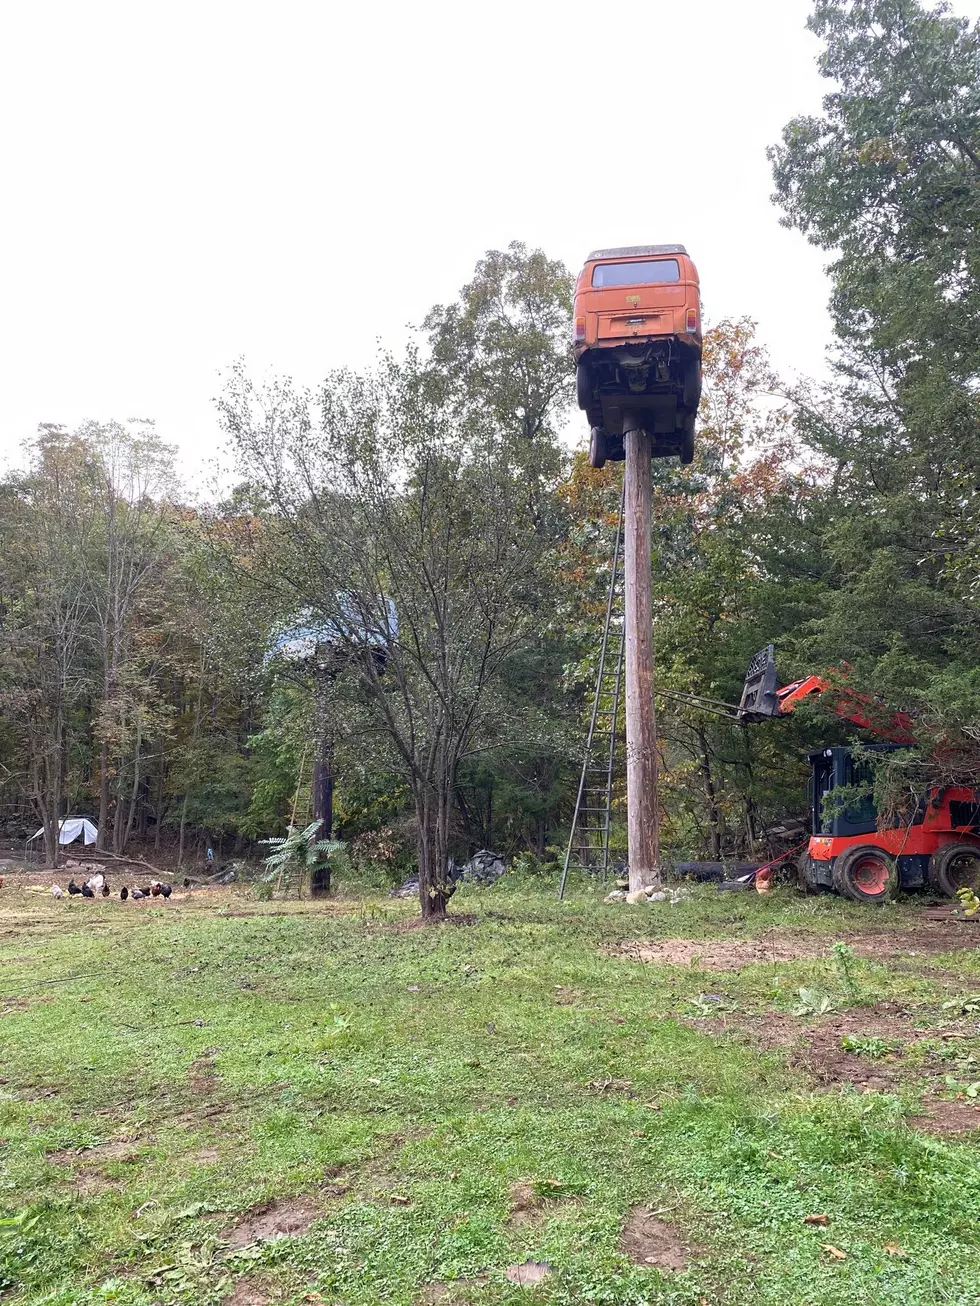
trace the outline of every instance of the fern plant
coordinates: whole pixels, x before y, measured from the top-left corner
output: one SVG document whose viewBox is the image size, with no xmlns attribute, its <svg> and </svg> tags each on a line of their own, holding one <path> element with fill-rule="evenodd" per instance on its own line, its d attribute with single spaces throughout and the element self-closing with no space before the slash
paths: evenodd
<svg viewBox="0 0 980 1306">
<path fill-rule="evenodd" d="M 295 876 L 298 891 L 301 895 L 304 880 L 315 870 L 320 863 L 345 846 L 342 841 L 315 838 L 323 821 L 316 820 L 302 830 L 290 825 L 286 836 L 271 838 L 261 841 L 273 849 L 263 861 L 268 871 L 259 879 L 259 883 L 277 880 L 277 890 L 289 885 Z"/>
</svg>

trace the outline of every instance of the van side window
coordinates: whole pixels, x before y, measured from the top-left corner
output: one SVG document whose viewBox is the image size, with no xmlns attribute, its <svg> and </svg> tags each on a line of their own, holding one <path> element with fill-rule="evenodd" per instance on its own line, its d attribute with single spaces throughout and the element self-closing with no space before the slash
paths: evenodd
<svg viewBox="0 0 980 1306">
<path fill-rule="evenodd" d="M 677 283 L 680 279 L 679 262 L 675 259 L 656 260 L 598 264 L 593 268 L 592 288 L 602 288 L 662 283 Z"/>
</svg>

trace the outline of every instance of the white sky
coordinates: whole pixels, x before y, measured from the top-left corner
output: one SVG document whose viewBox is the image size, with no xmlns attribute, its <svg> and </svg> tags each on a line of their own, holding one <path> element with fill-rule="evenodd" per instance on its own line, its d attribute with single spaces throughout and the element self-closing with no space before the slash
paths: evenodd
<svg viewBox="0 0 980 1306">
<path fill-rule="evenodd" d="M 188 469 L 213 456 L 221 442 L 211 400 L 220 388 L 219 372 L 241 354 L 258 375 L 272 367 L 312 384 L 333 365 L 367 363 L 379 338 L 396 347 L 432 304 L 452 298 L 484 251 L 518 238 L 577 268 L 591 247 L 683 241 L 698 263 L 707 315 L 752 315 L 778 366 L 789 374 L 820 372 L 829 332 L 822 255 L 778 225 L 765 149 L 793 114 L 815 111 L 827 86 L 815 73 L 818 42 L 803 29 L 810 0 L 648 0 L 621 6 L 566 0 L 339 4 L 310 0 L 175 0 L 156 4 L 99 0 L 8 0 L 0 6 L 0 176 L 0 456 L 13 453 L 38 422 L 154 416 L 163 435 L 179 444 Z"/>
</svg>

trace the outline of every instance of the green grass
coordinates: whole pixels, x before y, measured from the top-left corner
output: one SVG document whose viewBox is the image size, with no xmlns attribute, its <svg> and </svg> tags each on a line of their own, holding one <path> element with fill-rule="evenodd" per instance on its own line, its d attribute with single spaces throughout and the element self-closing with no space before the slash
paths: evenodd
<svg viewBox="0 0 980 1306">
<path fill-rule="evenodd" d="M 386 901 L 280 904 L 202 895 L 183 904 L 58 903 L 5 888 L 0 927 L 0 1195 L 3 1213 L 17 1222 L 0 1227 L 0 1299 L 10 1303 L 218 1306 L 243 1279 L 273 1303 L 416 1304 L 448 1283 L 446 1302 L 533 1302 L 603 1306 L 860 1306 L 980 1302 L 980 1171 L 975 1141 L 919 1133 L 906 1122 L 922 1109 L 921 1094 L 976 1080 L 975 1043 L 932 1038 L 943 1023 L 971 1020 L 941 1006 L 978 990 L 976 949 L 852 964 L 849 993 L 830 947 L 851 934 L 901 930 L 919 917 L 915 903 L 877 912 L 832 898 L 718 894 L 708 887 L 677 907 L 606 907 L 584 893 L 558 905 L 551 890 L 501 886 L 458 893 L 453 910 L 475 913 L 475 924 L 400 930 L 412 907 Z M 818 1088 L 783 1050 L 755 1046 L 751 1032 L 769 1017 L 790 1022 L 800 986 L 820 989 L 853 1015 L 886 1001 L 912 1013 L 917 1034 L 890 1092 Z M 826 937 L 826 952 L 814 960 L 758 964 L 726 972 L 624 961 L 609 952 L 626 937 L 757 938 L 770 929 L 810 929 Z M 621 1224 L 635 1203 L 658 1210 L 699 1248 L 688 1268 L 674 1273 L 632 1263 L 617 1249 Z M 221 1235 L 257 1203 L 306 1195 L 320 1215 L 299 1235 L 232 1250 Z M 552 1195 L 532 1221 L 511 1220 L 510 1186 L 523 1180 Z M 507 1265 L 546 1260 L 553 1273 L 534 1290 L 507 1283 Z M 872 1073 L 892 1045 L 863 1044 Z M 116 1141 L 120 1155 L 70 1154 Z M 717 1020 L 699 995 L 721 997 Z M 826 1228 L 803 1223 L 811 1213 L 828 1214 Z"/>
</svg>

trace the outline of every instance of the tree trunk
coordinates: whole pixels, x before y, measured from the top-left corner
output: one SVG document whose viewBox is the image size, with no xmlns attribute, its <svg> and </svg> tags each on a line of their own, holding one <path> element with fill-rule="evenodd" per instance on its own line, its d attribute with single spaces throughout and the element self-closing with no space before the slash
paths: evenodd
<svg viewBox="0 0 980 1306">
<path fill-rule="evenodd" d="M 721 859 L 724 827 L 724 819 L 717 798 L 717 794 L 713 776 L 707 739 L 703 731 L 696 731 L 701 753 L 701 766 L 705 781 L 705 788 L 708 801 L 708 810 L 710 833 L 710 857 L 712 861 Z"/>
<path fill-rule="evenodd" d="M 436 921 L 445 918 L 447 905 L 455 887 L 448 879 L 449 833 L 452 804 L 453 780 L 441 784 L 419 782 L 416 797 L 416 811 L 418 828 L 419 887 L 422 919 Z"/>
<path fill-rule="evenodd" d="M 653 692 L 652 597 L 651 551 L 652 437 L 645 431 L 630 428 L 636 420 L 624 413 L 624 438 L 626 453 L 624 543 L 625 579 L 626 691 L 627 802 L 630 890 L 660 886 L 657 739 Z"/>
<path fill-rule="evenodd" d="M 313 819 L 320 822 L 317 839 L 331 839 L 333 830 L 333 745 L 329 698 L 333 675 L 328 668 L 318 668 L 315 677 L 314 695 L 316 736 L 312 784 Z M 311 876 L 311 896 L 319 896 L 329 893 L 331 886 L 331 872 L 329 856 L 313 869 Z"/>
<path fill-rule="evenodd" d="M 106 849 L 106 839 L 109 804 L 109 754 L 107 741 L 103 740 L 100 751 L 100 793 L 96 848 L 100 851 Z"/>
<path fill-rule="evenodd" d="M 186 793 L 183 798 L 179 828 L 178 859 L 177 864 L 178 868 L 182 867 L 184 851 L 188 797 Z"/>
</svg>

